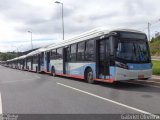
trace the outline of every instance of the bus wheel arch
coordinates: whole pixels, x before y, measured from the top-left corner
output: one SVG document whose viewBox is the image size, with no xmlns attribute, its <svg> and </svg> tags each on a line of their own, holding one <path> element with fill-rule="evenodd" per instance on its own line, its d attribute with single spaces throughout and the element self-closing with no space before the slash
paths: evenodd
<svg viewBox="0 0 160 120">
<path fill-rule="evenodd" d="M 88 67 L 85 68 L 84 77 L 87 82 L 91 84 L 94 84 L 95 82 L 93 79 L 93 72 L 92 68 L 88 66 Z"/>
</svg>

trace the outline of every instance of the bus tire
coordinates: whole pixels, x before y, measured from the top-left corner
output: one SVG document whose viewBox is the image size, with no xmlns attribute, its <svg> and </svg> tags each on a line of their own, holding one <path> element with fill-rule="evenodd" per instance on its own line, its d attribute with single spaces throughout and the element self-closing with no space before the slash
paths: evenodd
<svg viewBox="0 0 160 120">
<path fill-rule="evenodd" d="M 91 68 L 88 68 L 86 71 L 85 78 L 88 83 L 93 84 L 96 82 L 93 80 L 93 72 Z"/>
<path fill-rule="evenodd" d="M 139 80 L 145 80 L 143 81 L 150 79 L 148 78 L 143 78 Z"/>
<path fill-rule="evenodd" d="M 53 77 L 56 77 L 55 69 L 52 65 L 52 71 L 51 72 Z"/>
</svg>

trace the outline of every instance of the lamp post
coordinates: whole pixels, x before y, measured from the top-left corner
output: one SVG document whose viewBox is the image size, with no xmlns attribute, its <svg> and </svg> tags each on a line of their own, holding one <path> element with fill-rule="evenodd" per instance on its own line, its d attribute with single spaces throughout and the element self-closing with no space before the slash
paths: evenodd
<svg viewBox="0 0 160 120">
<path fill-rule="evenodd" d="M 64 39 L 64 20 L 63 13 L 64 15 L 63 10 L 63 3 L 58 1 L 55 1 L 56 4 L 61 4 L 62 6 L 62 27 L 63 37 L 63 41 Z"/>
<path fill-rule="evenodd" d="M 156 24 L 154 23 L 152 23 L 148 22 L 148 38 L 150 42 L 151 38 L 151 34 L 150 36 L 151 29 L 150 29 L 152 24 Z M 159 20 L 155 23 L 160 22 L 160 19 L 157 19 Z"/>
<path fill-rule="evenodd" d="M 31 48 L 33 51 L 33 47 L 32 38 L 32 31 L 29 31 L 27 32 L 31 34 Z"/>
<path fill-rule="evenodd" d="M 148 22 L 148 38 L 150 42 L 150 29 L 151 23 Z"/>
</svg>

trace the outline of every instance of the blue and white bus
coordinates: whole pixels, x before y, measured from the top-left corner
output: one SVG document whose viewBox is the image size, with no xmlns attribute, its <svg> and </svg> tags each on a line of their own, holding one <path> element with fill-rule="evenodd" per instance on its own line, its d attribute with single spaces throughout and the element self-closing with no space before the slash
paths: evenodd
<svg viewBox="0 0 160 120">
<path fill-rule="evenodd" d="M 22 70 L 26 69 L 25 68 L 25 61 L 26 55 L 22 55 L 24 56 L 21 56 L 17 58 L 16 59 L 17 65 L 17 69 Z"/>
<path fill-rule="evenodd" d="M 96 81 L 108 82 L 111 83 L 117 81 L 128 80 L 143 79 L 147 79 L 151 77 L 152 73 L 152 67 L 149 46 L 146 34 L 142 32 L 134 30 L 127 29 L 123 29 L 107 31 L 106 29 L 100 28 L 101 29 L 96 29 L 85 33 L 68 40 L 55 44 L 48 46 L 49 47 L 39 49 L 30 53 L 25 56 L 23 56 L 7 61 L 6 65 L 12 68 L 14 68 L 31 71 L 38 72 L 45 72 L 53 75 L 54 76 L 63 76 L 77 78 L 84 80 L 90 83 L 94 83 Z"/>
<path fill-rule="evenodd" d="M 125 80 L 146 79 L 150 78 L 152 74 L 152 67 L 150 53 L 149 46 L 146 34 L 142 32 L 134 30 L 127 29 L 123 29 L 108 31 L 104 29 L 97 29 L 85 33 L 73 38 L 51 46 L 45 49 L 45 57 L 44 61 L 45 67 L 44 71 L 47 73 L 52 73 L 55 77 L 56 75 L 76 78 L 83 79 L 90 83 L 94 83 L 96 81 L 109 82 L 111 83 L 117 81 Z"/>
<path fill-rule="evenodd" d="M 45 49 L 44 48 L 40 48 L 40 49 L 34 51 L 26 55 L 26 60 L 25 58 L 26 64 L 26 70 L 34 72 L 43 72 L 44 70 L 44 51 Z"/>
</svg>

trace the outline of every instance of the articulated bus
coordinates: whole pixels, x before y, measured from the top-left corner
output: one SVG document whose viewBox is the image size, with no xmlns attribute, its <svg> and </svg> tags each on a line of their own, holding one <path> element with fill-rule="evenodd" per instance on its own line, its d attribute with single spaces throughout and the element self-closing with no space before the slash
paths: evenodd
<svg viewBox="0 0 160 120">
<path fill-rule="evenodd" d="M 46 68 L 44 72 L 51 73 L 55 76 L 56 75 L 71 77 L 87 80 L 89 83 L 93 83 L 96 81 L 110 82 L 111 83 L 115 81 L 125 80 L 142 79 L 147 79 L 151 77 L 152 71 L 151 59 L 150 54 L 148 42 L 146 34 L 139 31 L 131 30 L 125 30 L 114 30 L 113 31 L 99 30 L 91 31 L 69 40 L 52 46 L 53 47 L 46 48 L 45 53 L 45 58 Z"/>
<path fill-rule="evenodd" d="M 143 79 L 147 79 L 151 77 L 152 73 L 152 67 L 149 46 L 146 34 L 142 32 L 134 30 L 123 29 L 108 31 L 104 29 L 97 29 L 85 33 L 71 39 L 64 41 L 60 43 L 51 45 L 44 49 L 38 50 L 28 54 L 25 59 L 27 68 L 30 71 L 36 71 L 49 73 L 55 76 L 63 76 L 77 78 L 84 80 L 90 83 L 94 83 L 96 81 L 108 82 L 111 83 L 117 81 L 128 80 Z M 11 60 L 13 62 L 15 62 Z"/>
<path fill-rule="evenodd" d="M 26 55 L 24 55 L 17 58 L 17 67 L 16 68 L 20 70 L 25 70 L 25 61 Z"/>
<path fill-rule="evenodd" d="M 14 69 L 17 69 L 18 68 L 17 63 L 17 59 L 19 58 L 15 58 L 9 61 L 9 64 L 10 62 L 9 66 Z"/>
<path fill-rule="evenodd" d="M 25 60 L 26 58 L 25 62 L 26 60 L 26 70 L 36 72 L 43 72 L 44 70 L 44 50 L 45 49 L 41 48 L 39 49 L 28 54 L 27 53 Z"/>
</svg>

